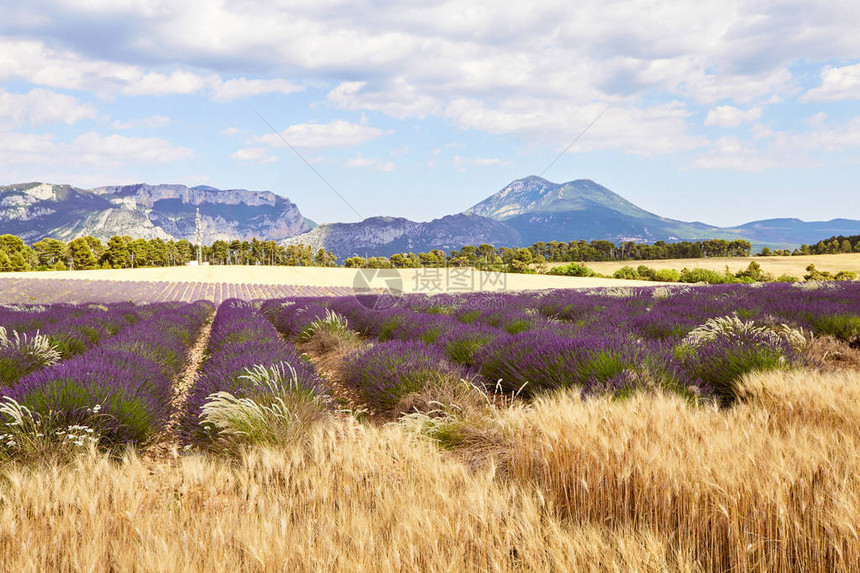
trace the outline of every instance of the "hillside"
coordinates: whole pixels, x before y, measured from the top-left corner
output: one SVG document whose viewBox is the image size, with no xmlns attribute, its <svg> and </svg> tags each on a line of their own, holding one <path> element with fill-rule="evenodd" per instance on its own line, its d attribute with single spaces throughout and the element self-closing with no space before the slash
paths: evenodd
<svg viewBox="0 0 860 573">
<path fill-rule="evenodd" d="M 351 256 L 385 256 L 398 252 L 427 252 L 434 249 L 449 251 L 470 244 L 490 243 L 496 245 L 516 245 L 522 243 L 522 239 L 514 229 L 504 223 L 473 215 L 460 214 L 447 216 L 428 222 L 415 222 L 404 218 L 384 217 L 372 217 L 358 223 L 340 223 L 321 225 L 306 233 L 286 240 L 286 244 L 310 244 L 314 249 L 323 248 L 334 253 L 341 260 Z"/>
<path fill-rule="evenodd" d="M 279 241 L 310 229 L 314 224 L 302 216 L 297 206 L 285 198 L 268 191 L 250 191 L 242 189 L 222 190 L 207 186 L 189 187 L 182 185 L 137 185 L 101 187 L 89 190 L 63 185 L 31 183 L 0 187 L 0 222 L 4 232 L 17 235 L 29 243 L 48 237 L 68 240 L 89 234 L 103 240 L 115 235 L 126 235 L 148 239 L 193 239 L 195 232 L 195 213 L 199 206 L 204 242 L 209 243 L 218 239 L 248 239 L 255 237 Z"/>
</svg>

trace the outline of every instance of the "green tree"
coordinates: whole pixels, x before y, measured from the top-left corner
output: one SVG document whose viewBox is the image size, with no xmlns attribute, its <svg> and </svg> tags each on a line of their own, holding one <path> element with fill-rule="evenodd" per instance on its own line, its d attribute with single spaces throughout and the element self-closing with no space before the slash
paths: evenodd
<svg viewBox="0 0 860 573">
<path fill-rule="evenodd" d="M 33 244 L 32 248 L 35 254 L 40 267 L 49 268 L 54 268 L 58 261 L 65 261 L 68 257 L 68 249 L 65 243 L 56 239 L 50 238 L 46 238 Z"/>
<path fill-rule="evenodd" d="M 336 256 L 322 248 L 320 248 L 317 252 L 314 258 L 314 265 L 324 267 L 329 267 L 336 266 Z"/>
<path fill-rule="evenodd" d="M 91 249 L 90 244 L 85 238 L 76 238 L 68 244 L 69 255 L 74 269 L 79 270 L 87 270 L 96 268 L 98 261 Z"/>
<path fill-rule="evenodd" d="M 103 257 L 110 265 L 112 269 L 128 268 L 130 265 L 130 253 L 127 245 L 123 238 L 116 236 L 112 236 L 108 242 L 106 251 Z"/>
<path fill-rule="evenodd" d="M 92 253 L 97 259 L 101 259 L 104 254 L 106 249 L 99 239 L 93 236 L 84 236 L 83 238 L 87 243 Z"/>
<path fill-rule="evenodd" d="M 126 246 L 129 253 L 129 266 L 136 267 L 151 266 L 149 243 L 143 239 L 134 239 L 127 244 Z"/>
</svg>

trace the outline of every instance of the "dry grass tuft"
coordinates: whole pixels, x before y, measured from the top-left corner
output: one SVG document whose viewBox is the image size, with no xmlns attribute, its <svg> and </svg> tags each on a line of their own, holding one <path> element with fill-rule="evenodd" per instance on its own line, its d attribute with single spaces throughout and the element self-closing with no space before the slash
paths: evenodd
<svg viewBox="0 0 860 573">
<path fill-rule="evenodd" d="M 810 363 L 817 364 L 824 370 L 849 370 L 860 371 L 860 349 L 851 347 L 848 343 L 829 335 L 814 337 L 807 349 L 807 356 Z"/>
</svg>

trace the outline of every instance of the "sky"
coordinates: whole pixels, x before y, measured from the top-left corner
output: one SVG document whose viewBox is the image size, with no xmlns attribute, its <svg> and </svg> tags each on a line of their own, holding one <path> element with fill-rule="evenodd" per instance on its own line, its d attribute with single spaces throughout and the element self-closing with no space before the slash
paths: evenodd
<svg viewBox="0 0 860 573">
<path fill-rule="evenodd" d="M 557 183 L 587 177 L 645 208 L 667 217 L 727 226 L 764 218 L 795 217 L 807 220 L 860 217 L 860 2 L 854 0 L 718 1 L 674 2 L 656 0 L 491 2 L 486 0 L 424 1 L 408 0 L 4 0 L 0 5 L 0 184 L 40 181 L 90 187 L 142 182 L 269 190 L 292 199 L 306 216 L 318 222 L 355 221 L 374 215 L 401 216 L 424 221 L 464 210 L 519 178 L 537 174 Z"/>
</svg>

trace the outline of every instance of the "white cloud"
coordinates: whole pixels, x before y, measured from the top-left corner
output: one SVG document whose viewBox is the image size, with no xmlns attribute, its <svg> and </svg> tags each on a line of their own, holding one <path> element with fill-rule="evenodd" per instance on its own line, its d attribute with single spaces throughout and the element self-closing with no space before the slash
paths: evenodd
<svg viewBox="0 0 860 573">
<path fill-rule="evenodd" d="M 469 157 L 463 157 L 456 154 L 453 159 L 455 166 L 469 165 L 478 166 L 498 166 L 511 165 L 510 161 L 506 161 L 499 158 Z"/>
<path fill-rule="evenodd" d="M 13 37 L 0 38 L 0 80 L 22 80 L 50 88 L 84 90 L 103 96 L 193 94 L 224 102 L 267 93 L 293 94 L 303 86 L 325 86 L 327 104 L 338 109 L 377 111 L 400 119 L 441 117 L 460 129 L 506 134 L 563 147 L 608 103 L 611 110 L 571 150 L 610 149 L 641 155 L 671 153 L 703 145 L 706 140 L 693 134 L 689 111 L 705 103 L 712 109 L 705 124 L 725 127 L 757 120 L 758 105 L 776 104 L 794 94 L 807 66 L 855 58 L 860 51 L 860 36 L 856 32 L 860 3 L 819 0 L 726 3 L 722 0 L 656 3 L 652 0 L 511 3 L 492 4 L 482 0 L 377 3 L 369 0 L 234 3 L 212 0 L 190 2 L 41 0 L 36 6 L 22 0 L 7 0 L 0 8 L 0 30 L 12 30 Z M 337 121 L 294 125 L 282 134 L 293 145 L 308 147 L 356 145 L 388 133 L 368 126 Z M 824 69 L 820 86 L 805 94 L 804 102 L 857 99 L 860 64 Z M 224 70 L 256 70 L 270 79 L 231 76 Z M 283 143 L 269 134 L 258 140 L 277 147 Z M 87 33 L 80 33 L 80 22 L 87 22 Z"/>
<path fill-rule="evenodd" d="M 346 161 L 345 166 L 347 167 L 360 168 L 371 168 L 378 171 L 385 172 L 391 172 L 395 170 L 395 164 L 391 162 L 387 162 L 374 158 L 365 157 L 360 153 Z"/>
<path fill-rule="evenodd" d="M 96 132 L 89 132 L 75 138 L 67 147 L 66 152 L 80 162 L 98 165 L 122 165 L 132 163 L 141 163 L 148 164 L 167 163 L 189 158 L 194 156 L 194 152 L 188 148 L 174 145 L 165 139 L 156 137 L 143 138 L 139 137 L 128 137 L 117 135 L 104 136 Z"/>
<path fill-rule="evenodd" d="M 380 129 L 361 123 L 351 123 L 344 120 L 336 120 L 329 123 L 309 123 L 293 125 L 281 132 L 280 135 L 268 134 L 257 138 L 258 141 L 277 147 L 286 147 L 284 140 L 294 147 L 316 148 L 321 147 L 336 147 L 357 145 L 393 132 Z"/>
<path fill-rule="evenodd" d="M 81 120 L 88 119 L 95 119 L 98 114 L 96 108 L 88 104 L 83 104 L 76 98 L 44 89 L 38 88 L 23 94 L 10 93 L 0 88 L 0 130 L 3 125 L 15 127 L 27 125 L 32 126 L 40 126 L 57 123 L 74 124 Z"/>
<path fill-rule="evenodd" d="M 115 120 L 111 123 L 111 127 L 115 129 L 126 129 L 141 128 L 154 129 L 170 125 L 171 121 L 169 117 L 160 115 L 126 122 Z"/>
<path fill-rule="evenodd" d="M 225 80 L 217 73 L 199 73 L 178 69 L 169 72 L 151 71 L 139 66 L 85 58 L 75 52 L 51 49 L 41 42 L 0 37 L 0 81 L 11 79 L 23 79 L 35 84 L 54 88 L 92 91 L 105 98 L 119 94 L 157 96 L 202 94 L 216 101 L 225 102 L 261 94 L 272 93 L 291 94 L 304 88 L 282 79 L 269 80 L 238 78 Z"/>
<path fill-rule="evenodd" d="M 305 88 L 291 83 L 285 80 L 278 79 L 270 80 L 251 80 L 244 78 L 228 80 L 212 87 L 212 96 L 215 101 L 226 102 L 241 98 L 264 94 L 274 93 L 289 94 L 301 91 Z"/>
<path fill-rule="evenodd" d="M 242 148 L 231 154 L 230 159 L 234 160 L 258 163 L 265 163 L 277 161 L 277 157 L 270 154 L 269 149 L 260 147 Z"/>
<path fill-rule="evenodd" d="M 853 100 L 860 100 L 860 63 L 842 67 L 827 67 L 820 73 L 821 81 L 820 86 L 807 92 L 801 99 L 807 102 Z"/>
<path fill-rule="evenodd" d="M 395 78 L 386 89 L 374 92 L 362 91 L 368 83 L 356 81 L 340 83 L 337 87 L 328 94 L 327 99 L 341 109 L 350 110 L 367 110 L 380 111 L 392 117 L 401 118 L 411 117 L 422 118 L 441 113 L 442 104 L 434 97 L 419 93 L 416 87 L 408 84 L 404 78 Z"/>
<path fill-rule="evenodd" d="M 758 171 L 775 168 L 820 167 L 839 159 L 839 154 L 855 152 L 860 149 L 860 115 L 834 127 L 827 125 L 826 116 L 817 113 L 809 124 L 812 129 L 804 131 L 776 131 L 761 123 L 753 126 L 753 140 L 745 141 L 737 137 L 722 137 L 714 141 L 705 152 L 694 161 L 692 168 L 705 169 L 727 169 L 741 171 Z M 857 164 L 855 157 L 848 160 Z"/>
<path fill-rule="evenodd" d="M 678 87 L 678 92 L 687 95 L 702 103 L 711 103 L 730 100 L 745 104 L 758 100 L 762 100 L 777 94 L 793 93 L 795 89 L 792 84 L 793 78 L 791 72 L 784 67 L 755 74 L 748 75 L 744 74 L 692 74 Z"/>
<path fill-rule="evenodd" d="M 68 142 L 57 142 L 54 136 L 14 132 L 0 132 L 0 167 L 7 171 L 21 164 L 30 164 L 53 168 L 60 165 L 67 169 L 80 167 L 90 170 L 94 168 L 113 168 L 137 164 L 148 165 L 174 162 L 193 157 L 194 153 L 192 149 L 174 145 L 163 138 L 146 138 L 111 135 L 106 136 L 96 132 L 85 133 Z"/>
<path fill-rule="evenodd" d="M 704 122 L 704 126 L 736 127 L 744 123 L 752 122 L 758 120 L 761 116 L 762 111 L 761 107 L 755 107 L 744 110 L 744 109 L 726 105 L 727 106 L 719 106 L 709 111 Z"/>
<path fill-rule="evenodd" d="M 708 151 L 695 160 L 691 168 L 696 169 L 724 169 L 736 171 L 759 171 L 777 166 L 776 161 L 765 156 L 756 148 L 744 143 L 736 137 L 731 136 L 717 139 Z"/>
<path fill-rule="evenodd" d="M 686 150 L 703 145 L 703 140 L 688 133 L 688 119 L 691 114 L 682 103 L 676 102 L 644 108 L 632 106 L 620 107 L 609 107 L 593 105 L 583 106 L 559 104 L 553 108 L 534 98 L 507 99 L 498 106 L 491 107 L 479 100 L 455 100 L 446 110 L 446 114 L 455 124 L 464 129 L 474 129 L 494 133 L 515 134 L 536 142 L 564 147 L 571 143 L 581 132 L 605 110 L 604 115 L 569 149 L 572 153 L 602 149 L 613 149 L 640 155 L 648 155 Z"/>
<path fill-rule="evenodd" d="M 224 129 L 220 132 L 223 136 L 224 135 L 230 136 L 242 133 L 245 131 L 238 128 L 233 127 L 229 127 Z"/>
</svg>

